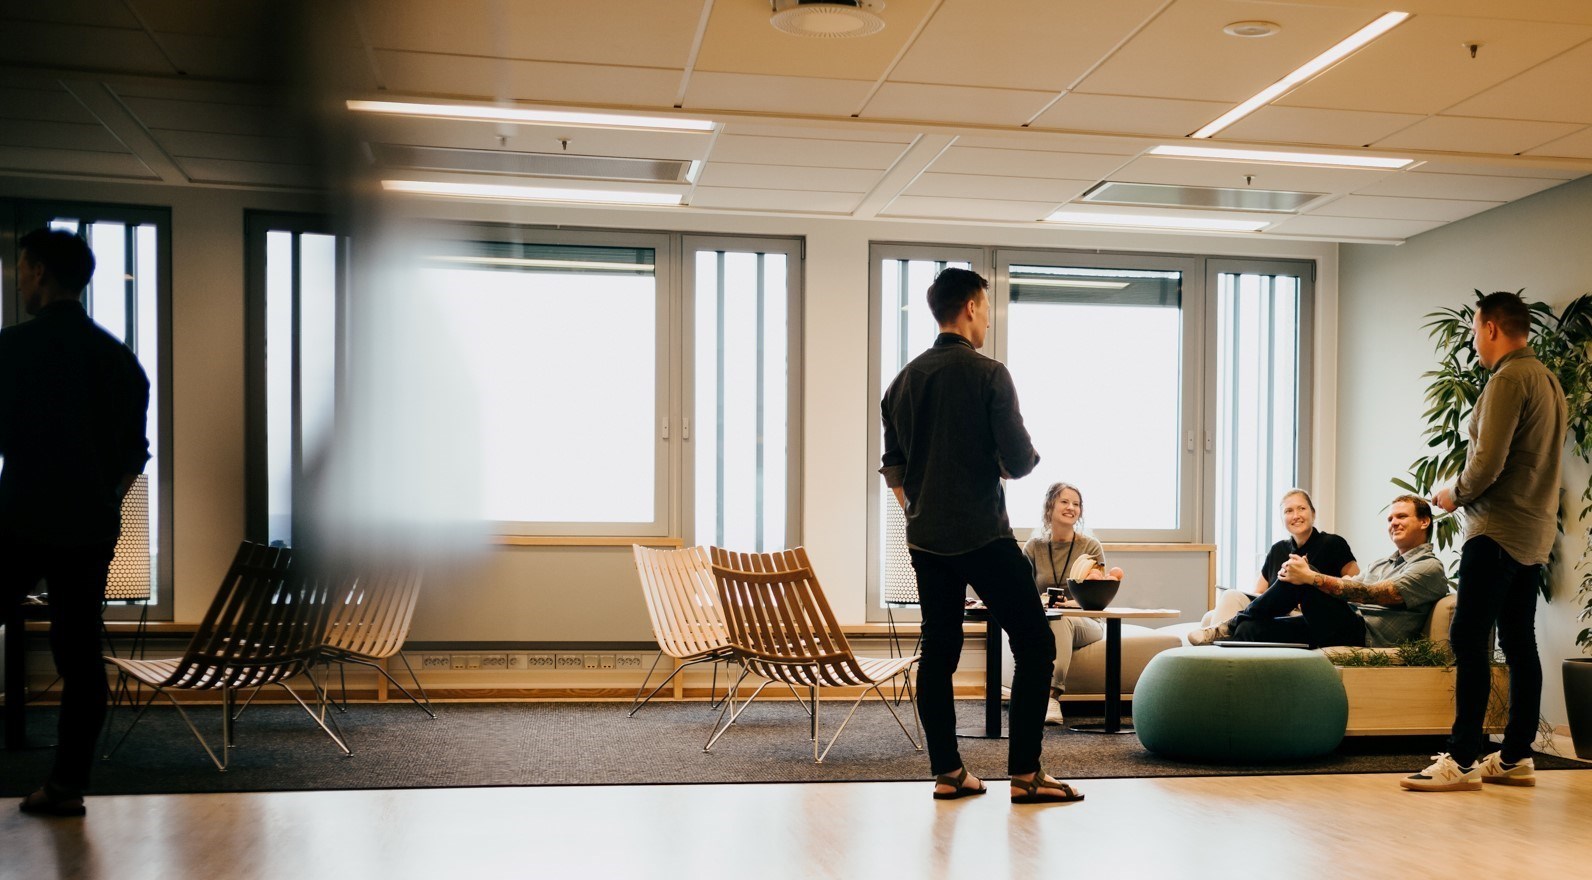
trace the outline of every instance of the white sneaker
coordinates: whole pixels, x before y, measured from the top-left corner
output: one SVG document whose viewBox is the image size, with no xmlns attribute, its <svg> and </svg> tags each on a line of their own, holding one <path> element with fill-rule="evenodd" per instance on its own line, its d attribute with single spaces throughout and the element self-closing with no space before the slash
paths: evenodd
<svg viewBox="0 0 1592 880">
<path fill-rule="evenodd" d="M 1051 726 L 1057 726 L 1064 725 L 1065 721 L 1060 703 L 1058 699 L 1052 698 L 1048 700 L 1047 712 L 1045 718 L 1045 724 Z"/>
<path fill-rule="evenodd" d="M 1422 791 L 1473 791 L 1483 789 L 1479 764 L 1468 767 L 1462 767 L 1455 762 L 1447 752 L 1433 756 L 1434 763 L 1419 773 L 1405 778 L 1400 781 L 1401 786 L 1409 790 Z"/>
<path fill-rule="evenodd" d="M 1193 646 L 1200 646 L 1209 645 L 1218 640 L 1230 638 L 1232 634 L 1229 622 L 1225 621 L 1214 626 L 1194 630 L 1189 633 L 1187 637 L 1189 644 Z"/>
<path fill-rule="evenodd" d="M 1501 752 L 1494 752 L 1480 759 L 1476 766 L 1482 782 L 1487 783 L 1516 786 L 1533 786 L 1537 783 L 1534 774 L 1534 759 L 1526 758 L 1515 764 L 1505 764 L 1501 758 Z"/>
</svg>

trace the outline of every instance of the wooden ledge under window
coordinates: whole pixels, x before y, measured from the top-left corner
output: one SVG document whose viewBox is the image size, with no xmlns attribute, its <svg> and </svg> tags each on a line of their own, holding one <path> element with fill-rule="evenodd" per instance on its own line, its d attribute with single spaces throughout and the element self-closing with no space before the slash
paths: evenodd
<svg viewBox="0 0 1592 880">
<path fill-rule="evenodd" d="M 490 538 L 490 543 L 503 546 L 558 547 L 627 547 L 634 544 L 650 547 L 681 548 L 684 541 L 676 537 L 600 536 L 543 536 L 495 535 Z"/>
</svg>

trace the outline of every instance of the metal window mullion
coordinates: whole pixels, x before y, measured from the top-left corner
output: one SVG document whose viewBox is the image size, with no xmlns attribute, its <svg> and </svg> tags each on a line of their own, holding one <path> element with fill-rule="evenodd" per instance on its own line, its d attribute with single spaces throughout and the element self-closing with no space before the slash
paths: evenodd
<svg viewBox="0 0 1592 880">
<path fill-rule="evenodd" d="M 124 339 L 136 355 L 139 350 L 136 330 L 137 326 L 136 279 L 138 272 L 135 236 L 137 227 L 130 223 L 124 225 Z"/>
<path fill-rule="evenodd" d="M 725 352 L 726 327 L 725 314 L 726 288 L 726 253 L 720 249 L 716 254 L 716 397 L 715 440 L 716 494 L 715 543 L 722 547 L 725 542 L 725 403 L 725 377 L 726 373 Z"/>
<path fill-rule="evenodd" d="M 765 494 L 764 461 L 765 451 L 764 443 L 765 409 L 765 341 L 764 337 L 766 314 L 765 254 L 760 252 L 756 254 L 756 310 L 754 335 L 755 339 L 755 399 L 756 403 L 755 444 L 755 533 L 758 552 L 765 550 L 765 521 L 764 512 Z"/>
<path fill-rule="evenodd" d="M 296 532 L 299 526 L 299 518 L 296 513 L 300 500 L 303 481 L 303 469 L 301 435 L 302 431 L 300 341 L 301 297 L 302 273 L 301 232 L 292 232 L 290 240 L 290 343 L 288 356 L 290 368 L 290 422 L 289 426 L 290 474 L 289 528 L 287 533 L 290 543 L 295 546 L 300 543 Z"/>
<path fill-rule="evenodd" d="M 1259 299 L 1260 319 L 1257 325 L 1265 337 L 1263 341 L 1265 356 L 1264 371 L 1266 386 L 1266 391 L 1263 399 L 1265 406 L 1261 414 L 1265 429 L 1265 448 L 1263 457 L 1267 487 L 1273 490 L 1267 495 L 1275 494 L 1281 487 L 1272 486 L 1270 481 L 1274 480 L 1276 428 L 1275 424 L 1276 384 L 1276 339 L 1272 327 L 1275 317 L 1273 298 L 1275 286 L 1273 276 L 1259 276 Z"/>
<path fill-rule="evenodd" d="M 1237 477 L 1239 430 L 1241 407 L 1239 402 L 1240 384 L 1240 373 L 1238 357 L 1242 341 L 1240 337 L 1242 308 L 1241 286 L 1237 275 L 1229 275 L 1231 314 L 1228 336 L 1230 342 L 1229 365 L 1229 437 L 1225 451 L 1230 486 L 1223 488 L 1229 495 L 1229 505 L 1233 510 L 1235 523 L 1231 532 L 1236 543 L 1238 532 L 1236 522 L 1236 511 L 1242 500 L 1239 496 Z M 1240 562 L 1234 557 L 1232 574 L 1234 586 L 1238 584 Z"/>
</svg>

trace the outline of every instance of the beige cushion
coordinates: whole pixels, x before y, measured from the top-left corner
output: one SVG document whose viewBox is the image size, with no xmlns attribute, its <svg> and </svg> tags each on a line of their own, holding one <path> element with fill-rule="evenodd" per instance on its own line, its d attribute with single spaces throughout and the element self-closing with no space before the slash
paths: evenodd
<svg viewBox="0 0 1592 880">
<path fill-rule="evenodd" d="M 1449 631 L 1457 601 L 1457 595 L 1452 592 L 1433 605 L 1426 631 L 1425 637 L 1435 642 L 1446 645 L 1449 640 Z M 1321 650 L 1330 660 L 1337 656 L 1350 653 L 1372 651 L 1380 653 L 1396 654 L 1396 648 L 1377 648 L 1329 647 Z"/>
<path fill-rule="evenodd" d="M 1124 623 L 1122 627 L 1122 655 L 1121 692 L 1125 695 L 1131 694 L 1141 673 L 1152 657 L 1164 650 L 1180 646 L 1183 640 L 1178 635 L 1142 626 Z M 1102 639 L 1075 651 L 1066 681 L 1067 697 L 1098 696 L 1104 694 L 1106 641 Z M 1002 684 L 1009 688 L 1012 674 L 1012 656 L 1005 632 L 1000 632 L 1003 655 Z"/>
</svg>

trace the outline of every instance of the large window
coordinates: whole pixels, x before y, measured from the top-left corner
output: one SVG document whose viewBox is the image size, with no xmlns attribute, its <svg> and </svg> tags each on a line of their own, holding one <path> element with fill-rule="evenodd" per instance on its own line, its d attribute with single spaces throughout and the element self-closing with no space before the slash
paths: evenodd
<svg viewBox="0 0 1592 880">
<path fill-rule="evenodd" d="M 914 594 L 901 513 L 876 472 L 879 450 L 878 400 L 902 366 L 931 343 L 937 330 L 924 298 L 933 275 L 947 266 L 992 267 L 992 327 L 983 352 L 1006 363 L 1016 385 L 1024 419 L 1042 459 L 1034 474 L 1005 484 L 1008 516 L 1020 540 L 1039 524 L 1044 489 L 1056 480 L 1077 483 L 1086 494 L 1084 528 L 1106 542 L 1145 544 L 1216 544 L 1220 586 L 1252 584 L 1256 553 L 1265 551 L 1277 530 L 1275 496 L 1308 474 L 1310 264 L 1171 255 L 1116 254 L 879 244 L 871 248 L 871 309 L 868 603 L 870 619 L 883 619 L 883 606 Z"/>
<path fill-rule="evenodd" d="M 251 350 L 252 469 L 251 530 L 291 543 L 294 510 L 301 512 L 316 446 L 338 418 L 364 461 L 362 466 L 418 485 L 382 491 L 394 506 L 429 504 L 445 493 L 446 512 L 388 510 L 401 519 L 458 513 L 479 519 L 501 536 L 680 536 L 741 550 L 772 550 L 796 544 L 800 413 L 800 242 L 474 225 L 437 226 L 353 279 L 345 303 L 341 249 L 315 224 L 264 215 L 253 218 L 250 253 L 260 262 L 250 279 L 257 339 Z"/>
<path fill-rule="evenodd" d="M 1216 391 L 1215 435 L 1216 439 L 1214 540 L 1222 551 L 1218 556 L 1218 581 L 1225 586 L 1245 588 L 1255 582 L 1268 549 L 1280 532 L 1279 503 L 1283 492 L 1302 483 L 1302 462 L 1308 460 L 1308 408 L 1302 405 L 1308 385 L 1308 361 L 1303 355 L 1309 335 L 1310 265 L 1293 263 L 1264 264 L 1212 261 L 1211 272 L 1215 279 Z"/>
<path fill-rule="evenodd" d="M 250 213 L 246 221 L 249 284 L 246 343 L 250 353 L 246 379 L 249 390 L 248 531 L 253 539 L 292 546 L 294 542 L 294 500 L 305 492 L 305 473 L 329 442 L 335 419 L 343 347 L 339 342 L 344 324 L 346 246 L 343 239 L 332 234 L 323 219 L 312 216 Z"/>
<path fill-rule="evenodd" d="M 151 580 L 148 614 L 152 619 L 171 619 L 171 533 L 170 380 L 165 367 L 169 361 L 170 243 L 170 218 L 168 210 L 78 203 L 20 202 L 14 206 L 16 236 L 44 225 L 82 237 L 96 256 L 96 270 L 84 295 L 84 304 L 92 319 L 133 350 L 151 385 L 146 431 L 151 454 L 139 492 L 147 492 L 147 503 L 141 511 L 133 504 L 127 514 L 143 520 L 124 523 L 125 532 L 148 535 L 148 559 L 120 558 L 138 550 L 124 545 L 118 548 L 118 576 L 147 571 Z M 138 617 L 143 610 L 113 607 L 107 610 L 107 617 Z M 25 318 L 14 298 L 9 307 L 16 321 Z M 135 585 L 122 583 L 116 589 L 136 593 Z"/>
</svg>

